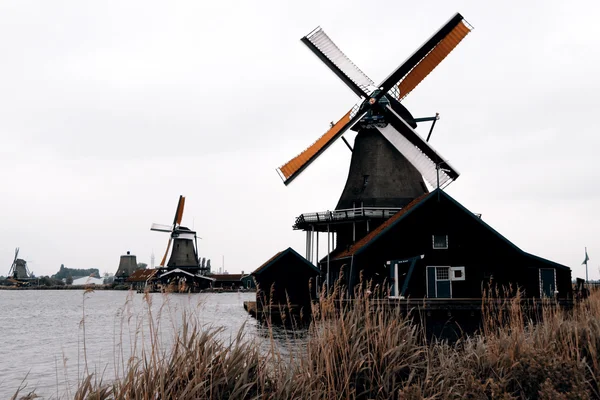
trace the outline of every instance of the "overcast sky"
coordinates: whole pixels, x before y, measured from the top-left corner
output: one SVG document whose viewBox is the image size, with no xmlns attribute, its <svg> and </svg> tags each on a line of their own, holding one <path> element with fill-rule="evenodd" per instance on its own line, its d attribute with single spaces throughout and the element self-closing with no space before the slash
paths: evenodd
<svg viewBox="0 0 600 400">
<path fill-rule="evenodd" d="M 572 267 L 574 276 L 584 276 L 584 246 L 588 247 L 591 277 L 599 278 L 600 170 L 594 161 L 600 145 L 595 116 L 600 103 L 598 2 L 549 1 L 454 1 L 405 2 L 393 1 L 192 1 L 0 1 L 0 176 L 3 187 L 0 203 L 0 275 L 7 274 L 16 246 L 36 275 L 54 274 L 61 266 L 116 272 L 120 255 L 129 250 L 148 265 L 153 251 L 159 263 L 169 235 L 149 230 L 151 223 L 171 223 L 179 194 L 187 196 L 183 224 L 199 231 L 200 255 L 212 259 L 213 269 L 221 266 L 223 255 L 228 272 L 251 271 L 275 253 L 291 245 L 303 255 L 305 236 L 291 229 L 297 214 L 335 208 L 347 176 L 351 152 L 339 140 L 287 188 L 274 170 L 309 145 L 356 102 L 356 96 L 298 40 L 319 24 L 360 69 L 379 82 L 458 10 L 476 29 L 403 102 L 416 117 L 441 114 L 431 142 L 462 174 L 446 191 L 523 250 Z"/>
</svg>

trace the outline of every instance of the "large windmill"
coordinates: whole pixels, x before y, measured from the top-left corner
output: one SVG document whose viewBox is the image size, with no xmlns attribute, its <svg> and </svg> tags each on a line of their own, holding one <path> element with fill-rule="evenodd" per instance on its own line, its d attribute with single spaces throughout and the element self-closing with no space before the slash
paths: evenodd
<svg viewBox="0 0 600 400">
<path fill-rule="evenodd" d="M 15 254 L 14 259 L 9 271 L 8 276 L 10 278 L 18 280 L 24 279 L 28 279 L 32 276 L 27 266 L 27 262 L 25 260 L 18 258 L 19 250 L 18 246 L 15 250 Z"/>
<path fill-rule="evenodd" d="M 345 247 L 357 240 L 414 199 L 428 192 L 425 181 L 433 187 L 444 187 L 459 177 L 459 173 L 415 131 L 417 123 L 425 119 L 415 119 L 401 102 L 458 44 L 473 29 L 458 12 L 386 78 L 378 86 L 340 50 L 320 27 L 316 29 L 300 40 L 321 60 L 360 98 L 359 102 L 353 107 L 322 136 L 300 154 L 277 169 L 286 186 L 293 180 L 349 129 L 358 131 L 352 150 L 352 156 L 347 182 L 335 210 L 331 212 L 301 214 L 293 228 L 307 231 L 307 259 L 313 261 L 313 232 L 337 232 L 337 248 Z M 328 254 L 331 243 L 328 239 Z"/>
<path fill-rule="evenodd" d="M 199 270 L 199 266 L 197 252 L 197 238 L 196 233 L 188 228 L 181 225 L 185 202 L 185 197 L 180 195 L 172 225 L 152 224 L 151 229 L 153 231 L 166 232 L 170 234 L 166 251 L 160 263 L 160 267 L 177 268 L 188 270 L 192 269 Z M 168 250 L 171 250 L 171 254 L 167 263 Z"/>
</svg>

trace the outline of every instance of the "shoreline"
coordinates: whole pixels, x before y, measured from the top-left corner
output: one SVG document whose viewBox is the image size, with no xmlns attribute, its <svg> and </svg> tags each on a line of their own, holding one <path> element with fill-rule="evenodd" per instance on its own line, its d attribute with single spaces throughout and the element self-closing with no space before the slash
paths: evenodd
<svg viewBox="0 0 600 400">
<path fill-rule="evenodd" d="M 127 286 L 120 285 L 114 286 L 111 284 L 101 285 L 64 285 L 60 286 L 56 285 L 52 286 L 0 286 L 0 290 L 6 290 L 10 291 L 21 290 L 89 290 L 87 289 L 100 290 L 127 291 L 131 290 L 135 292 L 135 289 Z M 204 290 L 198 293 L 234 293 L 238 292 L 247 293 L 252 293 L 256 291 L 246 289 L 242 290 L 236 289 L 226 289 L 215 288 Z M 161 293 L 159 292 L 149 292 L 152 293 Z"/>
</svg>

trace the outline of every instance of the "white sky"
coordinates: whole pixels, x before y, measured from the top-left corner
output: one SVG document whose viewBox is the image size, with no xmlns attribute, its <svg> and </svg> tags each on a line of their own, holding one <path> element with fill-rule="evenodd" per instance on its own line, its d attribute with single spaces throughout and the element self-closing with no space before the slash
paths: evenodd
<svg viewBox="0 0 600 400">
<path fill-rule="evenodd" d="M 447 191 L 523 250 L 573 267 L 573 276 L 584 276 L 584 246 L 588 247 L 591 277 L 599 278 L 600 255 L 599 230 L 600 171 L 594 162 L 600 143 L 594 119 L 599 103 L 598 3 L 553 1 L 452 2 L 344 1 L 319 2 L 249 1 L 17 1 L 0 1 L 0 177 L 2 184 L 0 242 L 0 275 L 7 274 L 16 246 L 37 275 L 56 273 L 60 265 L 116 272 L 120 255 L 130 250 L 148 264 L 153 250 L 158 263 L 167 243 L 167 234 L 149 231 L 152 222 L 171 223 L 179 194 L 187 196 L 184 224 L 199 231 L 201 256 L 211 258 L 214 269 L 220 267 L 223 254 L 228 272 L 250 271 L 288 245 L 304 253 L 304 234 L 290 229 L 297 214 L 334 208 L 346 179 L 351 154 L 339 140 L 287 188 L 274 170 L 314 141 L 357 100 L 354 94 L 298 40 L 320 24 L 341 49 L 374 80 L 380 81 L 458 10 L 476 29 L 404 102 L 415 117 L 441 114 L 431 143 L 462 173 Z"/>
</svg>

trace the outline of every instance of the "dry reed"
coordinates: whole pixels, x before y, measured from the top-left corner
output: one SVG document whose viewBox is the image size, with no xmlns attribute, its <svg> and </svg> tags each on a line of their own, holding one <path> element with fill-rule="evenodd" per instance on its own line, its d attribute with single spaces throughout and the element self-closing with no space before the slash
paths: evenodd
<svg viewBox="0 0 600 400">
<path fill-rule="evenodd" d="M 588 300 L 579 303 L 570 311 L 562 311 L 549 302 L 538 311 L 541 321 L 535 321 L 522 311 L 519 295 L 505 301 L 502 306 L 485 307 L 482 333 L 462 337 L 454 343 L 438 340 L 426 341 L 422 330 L 395 310 L 384 307 L 384 302 L 372 300 L 373 296 L 360 293 L 355 300 L 344 299 L 340 290 L 321 300 L 313 311 L 313 320 L 306 336 L 306 343 L 290 354 L 282 355 L 273 344 L 266 353 L 256 341 L 246 340 L 241 331 L 230 344 L 219 339 L 218 329 L 201 329 L 192 318 L 185 318 L 169 349 L 163 349 L 155 328 L 151 323 L 150 346 L 142 348 L 138 355 L 127 360 L 118 379 L 108 383 L 88 374 L 80 382 L 72 398 L 81 399 L 422 399 L 575 399 L 599 398 L 600 354 L 600 292 L 593 292 Z"/>
</svg>

